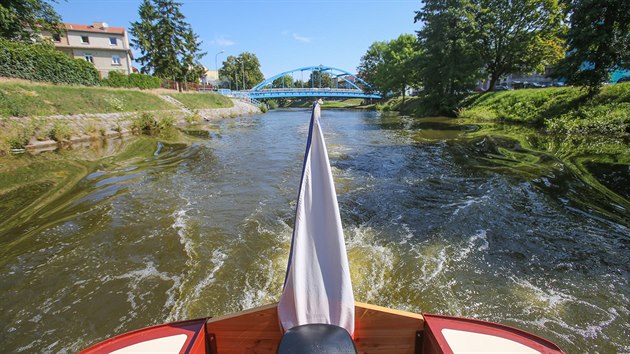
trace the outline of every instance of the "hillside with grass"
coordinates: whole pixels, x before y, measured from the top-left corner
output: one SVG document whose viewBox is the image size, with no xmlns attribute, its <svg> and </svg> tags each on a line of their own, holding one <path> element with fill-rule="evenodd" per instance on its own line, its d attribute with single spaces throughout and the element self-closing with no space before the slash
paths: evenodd
<svg viewBox="0 0 630 354">
<path fill-rule="evenodd" d="M 524 124 L 542 128 L 551 133 L 578 135 L 597 134 L 618 137 L 630 136 L 630 82 L 604 86 L 599 93 L 591 97 L 585 89 L 576 87 L 527 89 L 473 94 L 465 98 L 459 105 L 459 109 L 451 112 L 452 116 L 483 121 L 491 121 Z M 403 104 L 401 97 L 395 97 L 385 101 L 365 108 L 371 108 L 381 111 L 396 111 L 404 115 L 423 117 L 436 115 L 431 109 L 432 105 L 423 97 L 408 97 Z"/>
<path fill-rule="evenodd" d="M 630 83 L 619 84 L 604 86 L 598 94 L 590 97 L 586 90 L 574 87 L 558 88 L 530 89 L 496 92 L 481 94 L 470 97 L 463 102 L 462 107 L 458 113 L 458 117 L 507 122 L 522 123 L 542 127 L 551 132 L 571 134 L 596 134 L 622 136 L 630 134 Z"/>
<path fill-rule="evenodd" d="M 170 95 L 189 109 L 229 108 L 233 106 L 232 101 L 226 97 L 213 93 L 175 93 L 159 91 L 142 91 L 135 89 L 44 84 L 18 80 L 0 81 L 0 117 L 40 117 L 58 115 L 66 115 L 106 113 L 156 111 L 165 110 L 177 110 L 179 107 L 160 98 L 160 94 Z"/>
<path fill-rule="evenodd" d="M 226 108 L 232 107 L 233 103 L 230 99 L 225 96 L 213 93 L 171 93 L 167 94 L 183 104 L 187 108 L 192 110 L 195 109 Z"/>
</svg>

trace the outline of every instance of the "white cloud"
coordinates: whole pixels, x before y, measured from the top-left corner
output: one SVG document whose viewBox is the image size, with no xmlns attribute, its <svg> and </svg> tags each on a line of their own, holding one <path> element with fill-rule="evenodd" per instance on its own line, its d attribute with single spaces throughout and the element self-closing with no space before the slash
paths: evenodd
<svg viewBox="0 0 630 354">
<path fill-rule="evenodd" d="M 235 44 L 235 42 L 229 39 L 222 36 L 215 36 L 215 37 L 211 42 L 210 40 L 210 44 L 217 45 L 221 47 L 227 47 L 231 46 Z"/>
<path fill-rule="evenodd" d="M 296 33 L 293 33 L 292 35 L 294 39 L 300 42 L 306 43 L 310 43 L 311 42 L 311 38 L 309 37 L 302 36 Z"/>
</svg>

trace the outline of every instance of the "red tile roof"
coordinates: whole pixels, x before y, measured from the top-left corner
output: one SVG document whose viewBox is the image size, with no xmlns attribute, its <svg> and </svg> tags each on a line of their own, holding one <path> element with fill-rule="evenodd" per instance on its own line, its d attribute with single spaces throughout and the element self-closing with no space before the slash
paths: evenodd
<svg viewBox="0 0 630 354">
<path fill-rule="evenodd" d="M 119 27 L 115 27 L 99 28 L 92 25 L 74 24 L 70 24 L 64 23 L 64 27 L 68 30 L 84 31 L 88 32 L 105 33 L 110 33 L 123 34 L 126 28 Z"/>
</svg>

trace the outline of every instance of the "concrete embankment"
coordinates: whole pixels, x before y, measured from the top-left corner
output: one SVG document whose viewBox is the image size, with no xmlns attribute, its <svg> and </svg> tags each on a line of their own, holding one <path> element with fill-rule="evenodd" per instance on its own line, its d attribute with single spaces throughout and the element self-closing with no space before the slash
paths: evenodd
<svg viewBox="0 0 630 354">
<path fill-rule="evenodd" d="M 163 98 L 181 109 L 133 112 L 99 113 L 87 113 L 71 115 L 57 115 L 42 117 L 9 117 L 0 121 L 0 128 L 10 135 L 6 140 L 13 139 L 17 136 L 26 134 L 31 136 L 22 136 L 21 139 L 28 141 L 25 145 L 25 149 L 53 149 L 62 144 L 71 144 L 98 139 L 115 137 L 133 133 L 135 121 L 142 115 L 148 115 L 157 120 L 166 120 L 173 124 L 182 126 L 187 124 L 261 113 L 261 111 L 257 106 L 237 100 L 232 100 L 234 106 L 223 108 L 190 109 L 185 106 L 170 96 L 162 95 Z M 56 132 L 57 136 L 53 139 L 55 129 L 60 130 L 60 126 L 66 131 L 67 137 L 62 137 L 60 132 Z M 12 142 L 8 140 L 5 144 L 11 147 Z"/>
</svg>

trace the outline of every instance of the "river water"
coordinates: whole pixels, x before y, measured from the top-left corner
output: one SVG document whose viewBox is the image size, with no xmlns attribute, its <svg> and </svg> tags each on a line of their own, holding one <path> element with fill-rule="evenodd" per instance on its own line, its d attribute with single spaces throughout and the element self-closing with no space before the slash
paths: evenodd
<svg viewBox="0 0 630 354">
<path fill-rule="evenodd" d="M 324 110 L 322 119 L 339 199 L 356 300 L 404 310 L 472 317 L 515 326 L 553 340 L 568 353 L 630 353 L 629 301 L 630 293 L 630 153 L 627 142 L 559 141 L 531 129 L 442 118 L 416 118 L 381 115 L 374 112 Z M 197 127 L 176 139 L 143 137 L 111 141 L 88 148 L 6 158 L 0 172 L 0 319 L 2 352 L 73 352 L 116 334 L 153 324 L 198 317 L 215 316 L 277 301 L 286 269 L 296 196 L 310 114 L 308 110 L 275 110 L 263 115 L 230 119 Z"/>
</svg>

